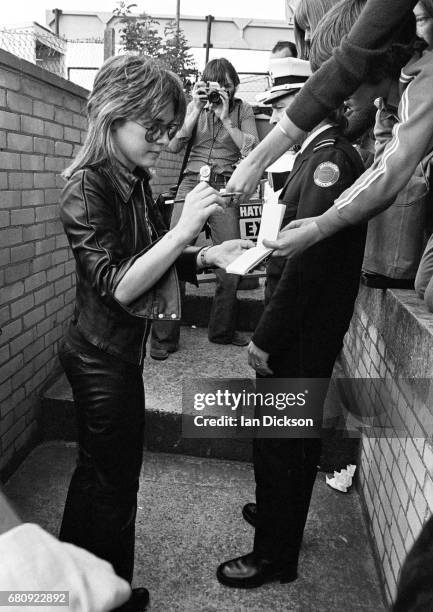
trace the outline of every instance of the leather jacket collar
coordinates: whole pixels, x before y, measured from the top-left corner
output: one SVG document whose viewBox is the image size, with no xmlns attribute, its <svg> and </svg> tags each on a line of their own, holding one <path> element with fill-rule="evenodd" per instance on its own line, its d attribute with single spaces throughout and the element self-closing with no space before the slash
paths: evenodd
<svg viewBox="0 0 433 612">
<path fill-rule="evenodd" d="M 123 203 L 125 204 L 129 201 L 137 183 L 141 180 L 148 182 L 150 180 L 151 176 L 150 172 L 145 169 L 136 168 L 133 172 L 119 161 L 115 159 L 113 160 L 108 160 L 98 166 L 104 175 L 105 174 L 120 197 Z"/>
</svg>

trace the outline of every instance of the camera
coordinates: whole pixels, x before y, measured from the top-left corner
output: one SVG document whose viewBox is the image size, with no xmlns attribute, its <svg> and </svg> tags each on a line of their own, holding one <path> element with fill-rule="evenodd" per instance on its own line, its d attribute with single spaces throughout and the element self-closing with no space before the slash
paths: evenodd
<svg viewBox="0 0 433 612">
<path fill-rule="evenodd" d="M 217 104 L 221 104 L 222 100 L 219 92 L 220 88 L 220 86 L 218 82 L 214 82 L 210 81 L 206 83 L 206 92 L 209 103 Z"/>
</svg>

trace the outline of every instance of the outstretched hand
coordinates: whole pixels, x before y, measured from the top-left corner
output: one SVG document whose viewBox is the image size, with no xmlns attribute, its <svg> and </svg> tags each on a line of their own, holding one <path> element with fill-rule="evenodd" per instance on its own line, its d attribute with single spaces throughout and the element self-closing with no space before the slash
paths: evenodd
<svg viewBox="0 0 433 612">
<path fill-rule="evenodd" d="M 236 259 L 243 254 L 243 252 L 255 246 L 255 245 L 251 240 L 239 239 L 234 239 L 232 240 L 228 240 L 218 245 L 211 247 L 207 252 L 206 257 L 209 264 L 224 269 Z"/>
<path fill-rule="evenodd" d="M 274 240 L 263 239 L 263 246 L 273 249 L 272 257 L 283 257 L 293 258 L 301 254 L 308 248 L 320 240 L 320 233 L 317 225 L 315 222 L 315 217 L 297 220 L 292 222 L 280 231 L 278 238 Z"/>
<path fill-rule="evenodd" d="M 263 174 L 264 168 L 258 168 L 251 164 L 250 156 L 248 156 L 241 161 L 234 171 L 226 186 L 226 192 L 237 192 L 242 193 L 246 196 L 254 193 Z"/>
</svg>

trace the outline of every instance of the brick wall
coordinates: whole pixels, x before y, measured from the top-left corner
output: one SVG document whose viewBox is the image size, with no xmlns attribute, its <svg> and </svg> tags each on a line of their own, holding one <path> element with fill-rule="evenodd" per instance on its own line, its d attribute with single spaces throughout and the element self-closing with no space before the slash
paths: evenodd
<svg viewBox="0 0 433 612">
<path fill-rule="evenodd" d="M 386 384 L 369 384 L 364 401 L 376 406 L 381 402 L 390 419 L 386 437 L 374 435 L 362 437 L 358 473 L 361 494 L 363 498 L 371 532 L 389 600 L 393 598 L 401 564 L 426 520 L 433 511 L 433 449 L 432 444 L 433 422 L 433 317 L 412 291 L 382 291 L 363 287 L 360 292 L 349 332 L 346 336 L 342 362 L 346 375 L 361 378 L 381 378 Z M 352 396 L 352 402 L 360 401 Z"/>
<path fill-rule="evenodd" d="M 177 184 L 180 171 L 185 151 L 183 150 L 179 153 L 175 154 L 168 151 L 163 151 L 158 159 L 154 169 L 154 174 L 151 181 L 152 191 L 155 198 L 161 193 L 168 190 L 172 186 Z"/>
<path fill-rule="evenodd" d="M 63 181 L 59 175 L 76 152 L 85 134 L 85 120 L 82 113 L 87 91 L 0 49 L 0 325 L 2 332 L 0 336 L 0 473 L 4 473 L 23 454 L 37 434 L 38 393 L 53 371 L 59 339 L 71 314 L 74 295 L 74 265 L 58 216 L 58 200 Z"/>
</svg>

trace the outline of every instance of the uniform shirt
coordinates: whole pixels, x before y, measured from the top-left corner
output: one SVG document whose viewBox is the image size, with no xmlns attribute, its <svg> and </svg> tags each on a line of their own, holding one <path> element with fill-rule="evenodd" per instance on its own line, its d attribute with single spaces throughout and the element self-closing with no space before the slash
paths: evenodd
<svg viewBox="0 0 433 612">
<path fill-rule="evenodd" d="M 415 57 L 402 71 L 400 80 L 403 91 L 398 108 L 398 121 L 394 126 L 386 141 L 382 140 L 376 150 L 374 163 L 356 182 L 353 186 L 341 195 L 330 210 L 316 222 L 323 236 L 327 236 L 350 224 L 355 224 L 368 219 L 388 207 L 413 175 L 419 162 L 433 150 L 433 105 L 430 100 L 433 89 L 433 51 L 425 51 L 421 57 Z"/>
<path fill-rule="evenodd" d="M 235 99 L 234 107 L 229 114 L 233 127 L 240 129 L 243 134 L 243 142 L 240 150 L 220 120 L 213 112 L 203 109 L 199 115 L 193 145 L 189 157 L 186 172 L 198 173 L 204 164 L 212 165 L 217 173 L 231 175 L 233 171 L 233 167 L 242 157 L 246 157 L 259 142 L 253 110 L 249 104 L 239 99 Z M 187 116 L 193 109 L 193 102 L 190 102 L 187 109 Z M 185 143 L 185 139 L 180 139 L 181 144 Z"/>
<path fill-rule="evenodd" d="M 365 237 L 365 228 L 355 227 L 319 243 L 294 260 L 288 260 L 283 257 L 271 258 L 267 271 L 266 307 L 253 336 L 253 341 L 258 347 L 272 355 L 301 344 L 310 357 L 312 376 L 328 375 L 314 366 L 314 358 L 329 365 L 340 343 L 350 319 L 358 287 Z M 297 157 L 292 171 L 280 196 L 280 202 L 286 204 L 283 226 L 293 220 L 317 215 L 327 210 L 342 191 L 354 182 L 363 171 L 363 163 L 358 153 L 346 139 L 342 137 L 338 128 L 327 125 L 310 135 Z M 330 351 L 331 358 L 320 358 L 320 343 L 311 331 L 316 328 L 322 329 L 323 351 Z"/>
</svg>

